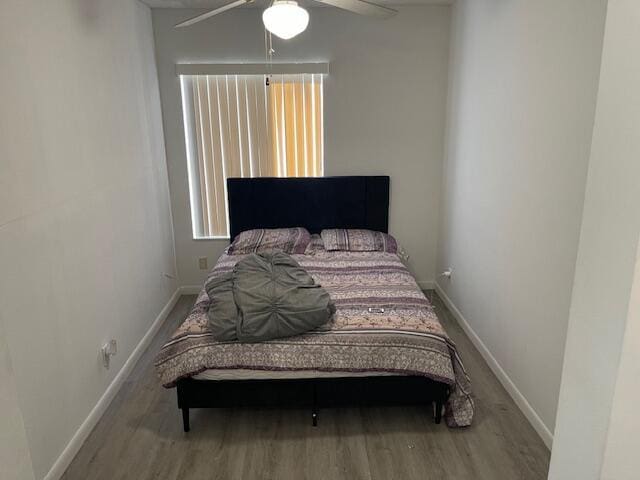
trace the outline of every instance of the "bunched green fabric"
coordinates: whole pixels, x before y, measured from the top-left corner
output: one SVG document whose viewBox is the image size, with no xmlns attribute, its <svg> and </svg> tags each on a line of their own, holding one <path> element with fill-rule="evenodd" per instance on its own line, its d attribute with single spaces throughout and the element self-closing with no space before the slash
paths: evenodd
<svg viewBox="0 0 640 480">
<path fill-rule="evenodd" d="M 251 254 L 237 263 L 231 273 L 212 278 L 205 287 L 211 303 L 208 312 L 209 324 L 213 337 L 219 341 L 257 342 L 297 335 L 317 328 L 328 322 L 335 311 L 335 307 L 328 293 L 288 254 L 279 251 L 259 254 Z"/>
</svg>

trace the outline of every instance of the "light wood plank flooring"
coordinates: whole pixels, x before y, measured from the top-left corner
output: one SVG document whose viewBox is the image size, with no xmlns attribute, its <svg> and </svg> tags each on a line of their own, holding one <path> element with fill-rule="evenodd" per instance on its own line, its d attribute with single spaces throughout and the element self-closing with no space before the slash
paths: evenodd
<svg viewBox="0 0 640 480">
<path fill-rule="evenodd" d="M 473 427 L 454 430 L 433 423 L 430 408 L 411 407 L 331 409 L 321 411 L 319 426 L 312 428 L 309 410 L 231 409 L 191 410 L 191 433 L 183 433 L 174 390 L 166 390 L 160 386 L 153 368 L 153 359 L 160 346 L 186 316 L 196 296 L 182 296 L 159 333 L 64 475 L 63 480 L 122 479 L 220 479 L 265 479 L 288 480 L 311 479 L 439 479 L 507 480 L 520 479 L 546 479 L 550 453 L 438 297 L 430 291 L 440 319 L 459 349 L 472 380 L 476 403 L 476 415 Z"/>
</svg>

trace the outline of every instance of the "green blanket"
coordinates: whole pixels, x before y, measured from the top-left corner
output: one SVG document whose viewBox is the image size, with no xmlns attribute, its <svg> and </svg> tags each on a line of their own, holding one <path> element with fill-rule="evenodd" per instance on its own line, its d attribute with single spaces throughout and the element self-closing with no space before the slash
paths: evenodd
<svg viewBox="0 0 640 480">
<path fill-rule="evenodd" d="M 205 286 L 210 302 L 208 313 L 209 324 L 213 337 L 219 341 L 227 341 L 256 342 L 297 335 L 317 328 L 327 322 L 335 312 L 335 308 L 327 292 L 290 256 L 281 252 L 259 254 L 251 254 L 237 263 L 232 272 L 211 278 Z"/>
</svg>

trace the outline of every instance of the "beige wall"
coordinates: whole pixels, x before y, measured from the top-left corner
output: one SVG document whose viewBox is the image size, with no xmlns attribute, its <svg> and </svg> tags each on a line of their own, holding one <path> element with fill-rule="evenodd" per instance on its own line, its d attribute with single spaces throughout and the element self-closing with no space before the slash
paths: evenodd
<svg viewBox="0 0 640 480">
<path fill-rule="evenodd" d="M 13 370 L 1 317 L 0 320 L 0 412 L 3 412 L 0 416 L 0 464 L 2 468 L 2 478 L 8 480 L 33 480 L 34 477 L 29 449 L 21 410 L 19 405 Z"/>
<path fill-rule="evenodd" d="M 177 287 L 175 282 L 164 277 L 162 272 L 174 273 L 175 265 L 167 179 L 150 10 L 134 0 L 57 1 L 3 0 L 0 5 L 0 89 L 3 93 L 0 114 L 0 298 L 2 388 L 8 385 L 10 412 L 15 412 L 15 458 L 28 463 L 20 435 L 18 409 L 22 415 L 36 479 L 44 477 Z M 117 339 L 120 348 L 110 370 L 104 369 L 97 353 L 102 344 L 111 337 Z M 7 360 L 11 365 L 15 396 L 11 394 L 12 379 L 5 383 Z"/>
<path fill-rule="evenodd" d="M 438 268 L 453 267 L 453 281 L 439 280 L 439 284 L 465 319 L 495 371 L 545 440 L 550 444 L 555 418 L 593 122 L 606 0 L 529 1 L 461 0 L 454 6 L 447 153 L 444 173 Z"/>
<path fill-rule="evenodd" d="M 575 280 L 572 298 L 554 444 L 549 478 L 553 480 L 577 479 L 584 480 L 629 480 L 638 478 L 638 402 L 640 398 L 638 387 L 639 318 L 638 247 L 640 236 L 640 101 L 640 59 L 636 53 L 640 39 L 640 4 L 635 0 L 610 0 L 608 5 L 597 106 Z"/>
<path fill-rule="evenodd" d="M 325 174 L 330 175 L 363 175 L 386 174 L 391 176 L 390 230 L 411 255 L 410 264 L 418 280 L 428 282 L 434 279 L 447 80 L 447 68 L 450 6 L 423 7 L 403 8 L 398 16 L 386 21 L 357 16 L 334 8 L 312 9 L 309 29 L 291 42 L 275 41 L 276 61 L 329 61 L 331 72 L 325 82 Z M 174 30 L 173 24 L 198 12 L 187 10 L 153 10 L 153 16 L 172 200 L 179 278 L 183 285 L 197 285 L 203 282 L 206 272 L 198 269 L 198 256 L 207 256 L 211 266 L 228 243 L 224 241 L 192 240 L 184 140 L 179 84 L 174 65 L 179 62 L 264 62 L 263 28 L 260 20 L 261 8 L 228 12 L 217 18 L 186 29 Z"/>
</svg>

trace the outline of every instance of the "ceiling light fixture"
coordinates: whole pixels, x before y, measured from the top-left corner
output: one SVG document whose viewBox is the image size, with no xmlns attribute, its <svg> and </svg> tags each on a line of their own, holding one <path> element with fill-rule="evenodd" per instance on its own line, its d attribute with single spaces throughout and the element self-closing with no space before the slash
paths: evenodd
<svg viewBox="0 0 640 480">
<path fill-rule="evenodd" d="M 307 28 L 309 21 L 309 15 L 307 11 L 298 5 L 297 1 L 289 0 L 275 0 L 272 5 L 263 12 L 262 18 L 266 29 L 273 34 L 282 39 L 290 39 L 301 33 Z"/>
</svg>

